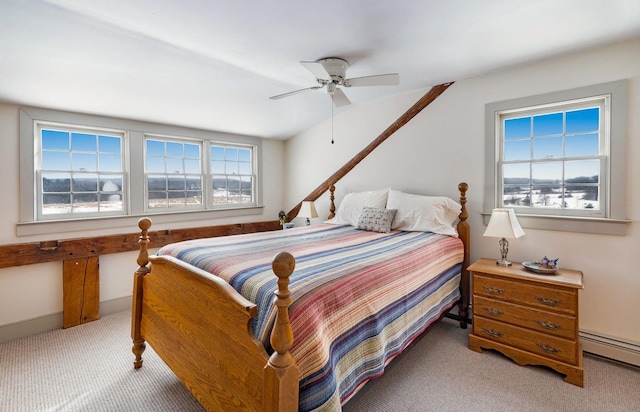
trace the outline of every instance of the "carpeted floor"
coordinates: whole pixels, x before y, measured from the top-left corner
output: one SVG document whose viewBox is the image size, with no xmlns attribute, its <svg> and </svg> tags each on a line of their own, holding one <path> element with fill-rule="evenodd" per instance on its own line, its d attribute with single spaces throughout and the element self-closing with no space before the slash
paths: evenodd
<svg viewBox="0 0 640 412">
<path fill-rule="evenodd" d="M 414 344 L 400 357 L 391 363 L 382 377 L 367 384 L 344 408 L 345 412 L 414 411 L 640 411 L 640 369 L 615 363 L 585 355 L 585 388 L 580 388 L 563 382 L 562 375 L 543 367 L 521 367 L 496 352 L 474 353 L 467 348 L 467 331 L 459 329 L 456 322 L 444 319 Z M 133 369 L 129 328 L 130 316 L 128 311 L 105 316 L 101 320 L 65 330 L 58 330 L 0 344 L 0 412 L 45 411 L 201 411 L 203 410 L 149 346 L 144 355 L 144 367 L 138 371 Z"/>
</svg>

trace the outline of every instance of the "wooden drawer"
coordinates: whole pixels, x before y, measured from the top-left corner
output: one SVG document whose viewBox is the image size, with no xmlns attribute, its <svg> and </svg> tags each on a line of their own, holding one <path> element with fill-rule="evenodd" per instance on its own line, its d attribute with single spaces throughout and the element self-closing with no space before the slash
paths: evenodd
<svg viewBox="0 0 640 412">
<path fill-rule="evenodd" d="M 476 295 L 473 299 L 473 310 L 474 316 L 480 316 L 524 327 L 538 331 L 573 340 L 577 340 L 577 322 L 576 317 L 517 305 Z"/>
<path fill-rule="evenodd" d="M 479 316 L 474 318 L 473 325 L 473 333 L 478 336 L 514 347 L 522 349 L 538 355 L 559 360 L 574 365 L 578 365 L 578 344 L 573 341 L 561 338 L 496 321 L 488 319 Z"/>
<path fill-rule="evenodd" d="M 473 277 L 473 294 L 499 300 L 551 310 L 573 315 L 577 314 L 578 295 L 575 289 L 566 289 L 558 287 L 551 288 L 551 287 L 531 282 L 521 282 L 486 276 L 475 273 Z"/>
</svg>

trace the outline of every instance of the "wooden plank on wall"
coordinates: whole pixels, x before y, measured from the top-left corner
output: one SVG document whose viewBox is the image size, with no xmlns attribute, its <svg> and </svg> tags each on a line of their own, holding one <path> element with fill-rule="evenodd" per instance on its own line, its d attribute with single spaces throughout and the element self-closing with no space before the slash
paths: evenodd
<svg viewBox="0 0 640 412">
<path fill-rule="evenodd" d="M 63 261 L 63 328 L 68 328 L 99 319 L 99 256 L 85 257 L 87 258 L 71 259 Z"/>
</svg>

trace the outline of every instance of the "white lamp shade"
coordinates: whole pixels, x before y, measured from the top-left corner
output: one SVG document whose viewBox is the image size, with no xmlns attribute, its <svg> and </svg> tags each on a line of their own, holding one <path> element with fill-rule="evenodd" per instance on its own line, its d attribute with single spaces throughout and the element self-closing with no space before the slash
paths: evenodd
<svg viewBox="0 0 640 412">
<path fill-rule="evenodd" d="M 490 237 L 494 237 L 510 239 L 517 239 L 525 234 L 519 223 L 513 210 L 514 209 L 502 208 L 493 209 L 488 225 L 483 235 Z"/>
<path fill-rule="evenodd" d="M 303 201 L 297 216 L 301 217 L 310 218 L 315 218 L 319 216 L 317 212 L 313 201 Z"/>
</svg>

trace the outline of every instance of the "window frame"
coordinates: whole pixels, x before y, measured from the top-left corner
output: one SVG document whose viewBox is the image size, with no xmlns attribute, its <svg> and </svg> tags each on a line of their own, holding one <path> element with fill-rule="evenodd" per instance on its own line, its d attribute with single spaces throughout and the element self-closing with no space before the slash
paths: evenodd
<svg viewBox="0 0 640 412">
<path fill-rule="evenodd" d="M 19 190 L 19 220 L 16 225 L 16 236 L 55 234 L 86 230 L 99 230 L 135 227 L 140 217 L 152 216 L 155 223 L 174 223 L 187 221 L 257 215 L 262 214 L 262 139 L 257 137 L 219 132 L 116 118 L 29 107 L 19 109 L 20 163 Z M 62 124 L 81 128 L 115 130 L 126 132 L 126 141 L 123 145 L 125 180 L 122 190 L 128 190 L 129 198 L 125 207 L 127 215 L 111 216 L 102 215 L 94 216 L 80 216 L 69 219 L 59 219 L 37 220 L 37 203 L 36 188 L 37 180 L 35 151 L 37 147 L 37 122 Z M 188 210 L 176 209 L 157 211 L 145 209 L 146 198 L 144 152 L 144 135 L 167 136 L 179 136 L 188 139 L 215 142 L 222 144 L 249 146 L 253 147 L 253 156 L 255 180 L 254 204 L 231 204 L 209 209 Z"/>
<path fill-rule="evenodd" d="M 626 150 L 627 120 L 627 79 L 612 82 L 492 103 L 485 105 L 485 187 L 483 209 L 484 221 L 486 225 L 492 210 L 500 205 L 502 200 L 501 185 L 497 180 L 502 178 L 500 166 L 501 141 L 498 134 L 501 129 L 500 113 L 521 111 L 525 108 L 531 108 L 558 105 L 574 101 L 604 96 L 610 99 L 608 155 L 607 165 L 601 165 L 601 169 L 608 173 L 603 184 L 603 190 L 607 190 L 606 213 L 602 216 L 588 216 L 583 213 L 555 213 L 551 210 L 542 213 L 532 210 L 527 213 L 515 208 L 521 225 L 528 228 L 622 235 L 626 233 L 628 220 L 626 216 L 627 200 L 626 196 L 627 184 Z"/>
</svg>

